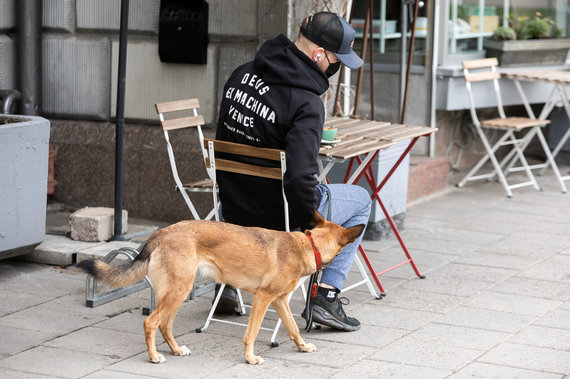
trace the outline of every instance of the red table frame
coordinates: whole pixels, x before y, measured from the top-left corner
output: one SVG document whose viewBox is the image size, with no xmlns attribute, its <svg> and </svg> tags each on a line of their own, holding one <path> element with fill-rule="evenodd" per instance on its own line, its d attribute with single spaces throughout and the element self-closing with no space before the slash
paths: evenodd
<svg viewBox="0 0 570 379">
<path fill-rule="evenodd" d="M 410 263 L 416 275 L 422 279 L 426 278 L 419 271 L 395 224 L 379 196 L 380 191 L 396 170 L 404 159 L 409 153 L 419 138 L 414 136 L 408 146 L 377 187 L 375 177 L 371 164 L 379 153 L 380 149 L 366 154 L 373 154 L 372 159 L 368 160 L 366 165 L 351 184 L 356 184 L 364 175 L 372 191 L 371 199 L 378 202 L 390 226 L 402 248 L 407 258 L 406 260 L 380 272 L 376 272 L 371 263 L 362 245 L 359 245 L 359 250 L 382 296 L 386 296 L 385 291 L 379 279 L 379 276 L 404 265 Z M 351 175 L 355 160 L 358 164 L 362 164 L 363 160 L 358 156 L 351 158 L 343 182 L 347 183 Z"/>
</svg>

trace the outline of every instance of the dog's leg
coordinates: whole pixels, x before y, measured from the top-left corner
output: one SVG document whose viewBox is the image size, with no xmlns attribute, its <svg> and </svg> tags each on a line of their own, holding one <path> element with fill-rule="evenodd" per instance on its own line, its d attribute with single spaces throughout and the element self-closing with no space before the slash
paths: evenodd
<svg viewBox="0 0 570 379">
<path fill-rule="evenodd" d="M 291 311 L 287 300 L 288 294 L 281 296 L 274 300 L 272 304 L 282 321 L 290 337 L 295 343 L 299 351 L 306 352 L 312 352 L 317 350 L 314 344 L 307 343 L 306 344 L 300 334 L 298 327 L 295 321 Z"/>
<path fill-rule="evenodd" d="M 161 322 L 162 304 L 162 298 L 157 304 L 155 309 L 144 321 L 144 325 L 145 339 L 147 346 L 148 351 L 148 355 L 150 359 L 153 363 L 162 363 L 166 360 L 163 355 L 157 352 L 156 348 L 155 339 L 156 331 Z"/>
<path fill-rule="evenodd" d="M 183 303 L 191 289 L 195 277 L 195 273 L 193 274 L 188 273 L 191 277 L 183 282 L 181 281 L 178 286 L 172 286 L 163 301 L 164 306 L 163 310 L 163 314 L 159 328 L 162 335 L 174 355 L 181 356 L 190 355 L 190 350 L 185 346 L 179 346 L 175 340 L 172 333 L 172 329 L 176 315 L 182 303 Z"/>
<path fill-rule="evenodd" d="M 246 361 L 250 364 L 263 364 L 263 359 L 259 356 L 254 356 L 254 343 L 259 331 L 259 329 L 263 320 L 268 307 L 272 300 L 273 300 L 271 296 L 258 292 L 254 297 L 247 328 L 243 339 L 245 356 Z"/>
<path fill-rule="evenodd" d="M 160 325 L 159 328 L 162 335 L 164 339 L 169 346 L 173 354 L 174 355 L 181 356 L 190 355 L 190 350 L 185 346 L 179 346 L 175 340 L 172 333 L 172 329 L 176 315 L 180 307 L 180 303 L 178 306 L 174 307 Z"/>
<path fill-rule="evenodd" d="M 179 346 L 174 339 L 172 332 L 172 328 L 177 311 L 189 292 L 193 282 L 193 276 L 190 281 L 186 281 L 184 285 L 176 286 L 171 286 L 168 293 L 162 294 L 157 301 L 156 309 L 148 316 L 144 323 L 145 336 L 150 360 L 154 363 L 162 363 L 166 360 L 163 355 L 157 352 L 155 341 L 156 329 L 160 328 L 161 333 L 174 355 L 189 355 L 191 351 L 185 346 Z"/>
</svg>

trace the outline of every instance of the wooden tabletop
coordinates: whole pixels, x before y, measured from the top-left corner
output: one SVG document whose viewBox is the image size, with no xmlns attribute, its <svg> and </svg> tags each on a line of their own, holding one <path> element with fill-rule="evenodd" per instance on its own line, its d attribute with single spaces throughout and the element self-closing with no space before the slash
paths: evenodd
<svg viewBox="0 0 570 379">
<path fill-rule="evenodd" d="M 528 70 L 522 71 L 508 72 L 504 74 L 509 78 L 514 79 L 534 81 L 542 81 L 556 83 L 566 84 L 570 84 L 570 71 L 560 70 L 537 69 L 535 70 Z"/>
<path fill-rule="evenodd" d="M 437 128 L 392 124 L 388 122 L 354 119 L 336 117 L 332 117 L 325 120 L 324 128 L 337 128 L 338 130 L 336 137 L 340 142 L 329 145 L 322 145 L 319 154 L 330 158 L 334 158 L 342 160 L 375 151 L 385 149 L 401 141 L 412 138 L 422 136 L 426 136 L 437 131 Z"/>
</svg>

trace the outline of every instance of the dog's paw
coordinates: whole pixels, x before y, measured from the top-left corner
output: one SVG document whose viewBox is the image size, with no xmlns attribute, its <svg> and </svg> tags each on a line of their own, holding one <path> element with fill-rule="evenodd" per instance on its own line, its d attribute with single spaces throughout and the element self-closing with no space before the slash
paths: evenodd
<svg viewBox="0 0 570 379">
<path fill-rule="evenodd" d="M 181 347 L 181 353 L 178 355 L 182 356 L 186 356 L 191 354 L 190 350 L 184 345 L 182 346 Z"/>
<path fill-rule="evenodd" d="M 259 365 L 263 364 L 264 360 L 259 356 L 253 356 L 249 358 L 246 357 L 246 361 L 250 364 L 255 365 Z"/>
<path fill-rule="evenodd" d="M 304 352 L 313 352 L 317 350 L 317 349 L 315 345 L 310 343 L 308 343 L 298 346 L 299 351 Z"/>
<path fill-rule="evenodd" d="M 156 363 L 154 364 L 164 363 L 166 360 L 162 354 L 158 353 L 157 353 L 155 357 L 150 357 L 151 362 Z"/>
</svg>

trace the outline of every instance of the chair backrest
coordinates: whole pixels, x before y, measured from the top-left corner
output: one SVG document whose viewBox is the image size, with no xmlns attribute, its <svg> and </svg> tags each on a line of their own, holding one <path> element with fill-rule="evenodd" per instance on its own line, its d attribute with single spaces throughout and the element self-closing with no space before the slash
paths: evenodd
<svg viewBox="0 0 570 379">
<path fill-rule="evenodd" d="M 201 149 L 204 161 L 207 156 L 203 143 L 204 138 L 201 127 L 204 123 L 203 116 L 198 114 L 199 100 L 195 98 L 159 103 L 155 104 L 156 112 L 158 113 L 160 121 L 164 134 L 167 145 L 167 149 L 171 168 L 174 180 L 195 219 L 199 219 L 198 215 L 194 207 L 187 194 L 185 193 L 183 184 L 179 176 L 177 168 L 173 149 L 170 140 L 169 131 L 179 129 L 194 127 L 197 129 L 199 140 L 199 145 Z M 209 177 L 211 178 L 211 174 L 210 169 L 206 168 Z M 167 115 L 171 117 L 164 117 Z"/>
<path fill-rule="evenodd" d="M 473 95 L 471 83 L 475 82 L 492 81 L 496 99 L 498 111 L 501 118 L 506 118 L 506 117 L 503 107 L 499 81 L 501 75 L 497 70 L 498 62 L 497 58 L 489 58 L 483 59 L 465 61 L 462 62 L 465 82 L 468 93 L 471 109 L 470 109 L 473 120 L 478 127 L 480 124 L 476 112 L 476 106 Z M 477 70 L 474 73 L 473 70 Z"/>
<path fill-rule="evenodd" d="M 211 139 L 204 139 L 204 146 L 207 151 L 206 165 L 212 170 L 213 174 L 212 179 L 214 187 L 216 184 L 216 170 L 279 180 L 281 181 L 282 194 L 284 202 L 285 227 L 286 231 L 290 231 L 288 205 L 283 186 L 283 178 L 286 171 L 286 156 L 283 150 L 267 148 L 255 147 L 247 145 Z M 231 158 L 239 156 L 258 158 L 279 162 L 281 167 L 269 167 L 248 163 L 247 164 Z M 218 208 L 218 201 L 216 191 L 213 191 L 215 207 Z M 224 158 L 216 158 L 216 152 L 225 153 Z M 219 220 L 219 212 L 215 211 L 216 220 Z"/>
</svg>

